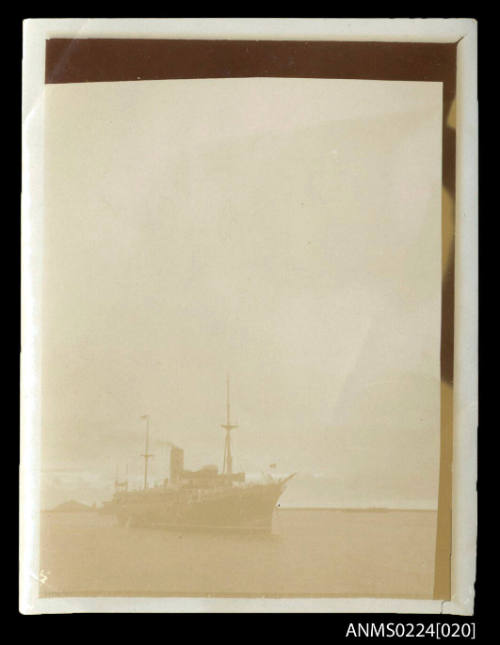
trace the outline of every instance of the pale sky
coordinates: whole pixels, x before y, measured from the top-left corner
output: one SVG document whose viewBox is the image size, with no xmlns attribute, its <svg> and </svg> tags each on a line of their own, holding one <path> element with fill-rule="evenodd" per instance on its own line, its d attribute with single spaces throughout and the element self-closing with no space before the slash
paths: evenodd
<svg viewBox="0 0 500 645">
<path fill-rule="evenodd" d="M 153 453 L 152 479 L 166 476 L 166 449 L 158 443 L 167 440 L 184 447 L 186 468 L 222 463 L 226 372 L 231 372 L 233 420 L 241 426 L 233 433 L 234 468 L 256 474 L 274 462 L 279 472 L 298 472 L 304 480 L 324 480 L 322 491 L 295 483 L 296 498 L 314 506 L 322 494 L 336 504 L 436 505 L 439 458 L 439 362 L 441 263 L 441 83 L 263 78 L 46 85 L 46 168 L 43 279 L 43 470 L 47 496 L 100 499 L 112 483 L 116 465 L 140 478 L 144 436 L 143 414 L 150 413 Z"/>
</svg>

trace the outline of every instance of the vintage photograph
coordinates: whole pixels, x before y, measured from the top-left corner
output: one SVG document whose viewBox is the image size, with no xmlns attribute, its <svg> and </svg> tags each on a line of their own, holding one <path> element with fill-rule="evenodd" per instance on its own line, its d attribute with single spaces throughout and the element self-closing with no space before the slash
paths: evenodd
<svg viewBox="0 0 500 645">
<path fill-rule="evenodd" d="M 334 598 L 449 599 L 435 587 L 441 552 L 450 555 L 451 543 L 438 538 L 438 512 L 443 493 L 443 423 L 447 423 L 443 384 L 443 285 L 451 253 L 443 237 L 443 210 L 453 197 L 443 184 L 443 127 L 455 127 L 456 100 L 443 101 L 443 83 L 435 80 L 381 80 L 370 78 L 228 77 L 98 80 L 46 80 L 43 97 L 43 226 L 40 241 L 39 309 L 40 379 L 39 487 L 32 506 L 37 528 L 38 598 Z"/>
</svg>

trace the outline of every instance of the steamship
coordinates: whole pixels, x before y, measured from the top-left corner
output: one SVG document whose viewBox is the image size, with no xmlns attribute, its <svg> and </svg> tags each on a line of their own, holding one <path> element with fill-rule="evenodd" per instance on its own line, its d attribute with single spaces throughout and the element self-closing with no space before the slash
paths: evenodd
<svg viewBox="0 0 500 645">
<path fill-rule="evenodd" d="M 243 530 L 270 532 L 272 528 L 273 511 L 288 482 L 296 473 L 284 478 L 270 477 L 264 482 L 247 482 L 243 472 L 233 473 L 231 446 L 231 432 L 238 426 L 231 423 L 230 414 L 229 378 L 227 382 L 226 423 L 220 425 L 225 431 L 224 456 L 222 470 L 219 474 L 217 466 L 206 466 L 194 471 L 184 469 L 184 450 L 170 443 L 170 463 L 169 478 L 154 486 L 148 486 L 148 460 L 154 456 L 149 451 L 149 415 L 142 417 L 146 422 L 146 434 L 144 458 L 144 487 L 138 490 L 129 490 L 128 481 L 115 481 L 115 492 L 112 499 L 103 506 L 103 512 L 115 514 L 119 524 L 135 527 L 163 527 L 192 529 Z"/>
</svg>

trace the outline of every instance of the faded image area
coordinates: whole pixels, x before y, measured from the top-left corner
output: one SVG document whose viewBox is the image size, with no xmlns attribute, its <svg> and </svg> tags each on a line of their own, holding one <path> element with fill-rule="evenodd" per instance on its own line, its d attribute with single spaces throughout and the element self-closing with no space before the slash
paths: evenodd
<svg viewBox="0 0 500 645">
<path fill-rule="evenodd" d="M 441 187 L 442 83 L 255 78 L 63 84 L 46 85 L 42 335 L 41 595 L 338 596 L 431 598 L 433 592 L 440 433 Z"/>
</svg>

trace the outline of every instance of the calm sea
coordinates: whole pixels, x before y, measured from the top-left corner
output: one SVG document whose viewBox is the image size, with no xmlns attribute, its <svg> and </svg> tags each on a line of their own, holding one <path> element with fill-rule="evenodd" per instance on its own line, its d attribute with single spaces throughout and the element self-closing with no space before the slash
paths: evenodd
<svg viewBox="0 0 500 645">
<path fill-rule="evenodd" d="M 103 596 L 199 596 L 228 595 L 251 596 L 338 596 L 431 598 L 433 586 L 436 515 L 434 511 L 381 511 L 310 509 L 276 509 L 271 536 L 236 534 L 209 534 L 151 529 L 118 527 L 112 517 L 95 513 L 43 513 L 41 520 L 41 539 L 40 562 L 42 583 L 40 595 Z"/>
</svg>

